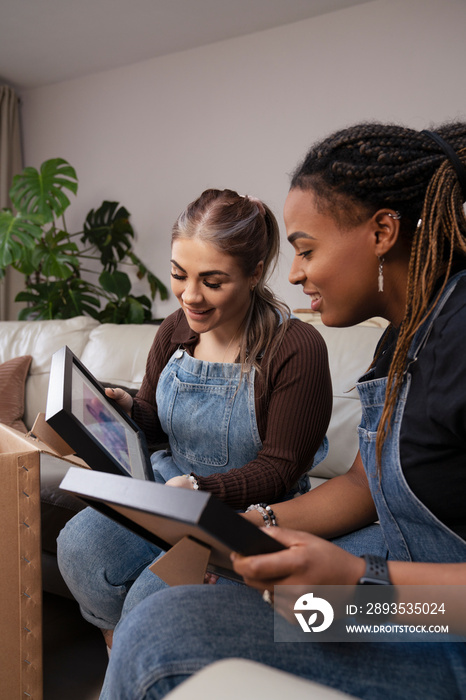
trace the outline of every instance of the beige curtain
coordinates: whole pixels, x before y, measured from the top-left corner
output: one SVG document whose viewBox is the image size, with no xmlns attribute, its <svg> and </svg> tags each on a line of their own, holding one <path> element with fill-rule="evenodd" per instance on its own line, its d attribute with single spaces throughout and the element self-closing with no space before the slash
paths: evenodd
<svg viewBox="0 0 466 700">
<path fill-rule="evenodd" d="M 12 206 L 8 195 L 11 185 L 13 176 L 22 171 L 21 143 L 19 113 L 19 100 L 13 89 L 7 86 L 0 86 L 0 208 Z M 14 316 L 13 306 L 14 292 L 13 288 L 15 280 L 10 269 L 0 285 L 0 320 L 7 320 Z"/>
</svg>

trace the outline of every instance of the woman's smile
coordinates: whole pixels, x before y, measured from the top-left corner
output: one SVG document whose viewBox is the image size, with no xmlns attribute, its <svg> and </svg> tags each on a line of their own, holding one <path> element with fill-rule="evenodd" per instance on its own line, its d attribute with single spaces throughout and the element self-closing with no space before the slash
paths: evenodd
<svg viewBox="0 0 466 700">
<path fill-rule="evenodd" d="M 307 292 L 307 291 L 303 289 L 305 295 L 309 296 L 310 298 L 311 307 L 312 311 L 316 312 L 319 311 L 322 300 L 322 296 L 319 293 L 315 292 Z"/>
<path fill-rule="evenodd" d="M 214 309 L 212 308 L 204 310 L 190 308 L 185 305 L 183 305 L 186 314 L 194 319 L 202 318 L 206 316 L 208 314 L 214 311 Z"/>
</svg>

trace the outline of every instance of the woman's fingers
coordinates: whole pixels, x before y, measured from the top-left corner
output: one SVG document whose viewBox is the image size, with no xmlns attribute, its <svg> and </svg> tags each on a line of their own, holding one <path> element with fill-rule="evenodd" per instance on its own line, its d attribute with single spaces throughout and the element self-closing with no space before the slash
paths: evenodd
<svg viewBox="0 0 466 700">
<path fill-rule="evenodd" d="M 105 390 L 105 394 L 110 398 L 116 402 L 124 411 L 130 414 L 133 402 L 133 400 L 130 394 L 121 388 L 111 388 L 107 387 Z"/>
<path fill-rule="evenodd" d="M 270 588 L 276 585 L 315 585 L 330 584 L 339 585 L 356 583 L 362 574 L 363 564 L 362 560 L 330 542 L 312 534 L 278 528 L 270 528 L 269 533 L 285 545 L 286 549 L 275 553 L 244 557 L 233 555 L 233 566 L 249 585 L 259 589 Z"/>
<path fill-rule="evenodd" d="M 292 576 L 298 575 L 305 570 L 309 554 L 307 547 L 312 546 L 313 540 L 320 539 L 306 533 L 278 528 L 267 529 L 267 534 L 269 534 L 286 546 L 287 548 L 279 552 L 268 554 L 244 557 L 235 553 L 232 558 L 234 569 L 251 585 L 258 587 L 277 583 Z"/>
</svg>

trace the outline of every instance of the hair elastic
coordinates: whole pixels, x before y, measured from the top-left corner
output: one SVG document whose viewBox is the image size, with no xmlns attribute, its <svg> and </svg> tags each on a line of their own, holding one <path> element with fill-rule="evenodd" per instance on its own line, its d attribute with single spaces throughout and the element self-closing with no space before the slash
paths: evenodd
<svg viewBox="0 0 466 700">
<path fill-rule="evenodd" d="M 428 130 L 424 130 L 420 132 L 433 140 L 443 151 L 447 157 L 454 169 L 460 184 L 461 190 L 462 190 L 463 202 L 466 201 L 466 168 L 451 145 L 436 133 Z"/>
</svg>

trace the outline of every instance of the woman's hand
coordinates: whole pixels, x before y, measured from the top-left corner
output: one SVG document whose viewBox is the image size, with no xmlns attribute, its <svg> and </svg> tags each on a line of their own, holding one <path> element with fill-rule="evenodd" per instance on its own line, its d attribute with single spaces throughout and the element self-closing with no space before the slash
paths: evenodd
<svg viewBox="0 0 466 700">
<path fill-rule="evenodd" d="M 112 399 L 117 403 L 119 407 L 129 415 L 131 415 L 131 411 L 133 403 L 133 399 L 129 393 L 120 388 L 105 388 L 105 395 Z"/>
<path fill-rule="evenodd" d="M 173 477 L 166 482 L 166 485 L 169 486 L 195 490 L 194 484 L 189 478 L 189 476 L 182 475 L 180 476 Z"/>
<path fill-rule="evenodd" d="M 243 576 L 246 583 L 262 592 L 266 601 L 273 604 L 274 610 L 292 624 L 298 624 L 294 612 L 294 605 L 300 596 L 309 592 L 312 586 L 337 584 L 338 609 L 343 609 L 348 595 L 347 590 L 360 579 L 364 571 L 365 565 L 362 559 L 319 537 L 304 532 L 272 527 L 267 529 L 267 533 L 288 547 L 277 553 L 246 557 L 236 554 L 232 555 L 233 566 L 236 572 Z M 274 586 L 283 586 L 275 590 Z"/>
<path fill-rule="evenodd" d="M 275 585 L 355 585 L 364 572 L 365 565 L 362 559 L 317 536 L 299 531 L 277 528 L 266 528 L 266 533 L 285 545 L 287 549 L 275 553 L 245 557 L 235 553 L 232 557 L 234 570 L 243 577 L 247 584 L 262 591 L 266 589 L 271 591 Z"/>
</svg>

